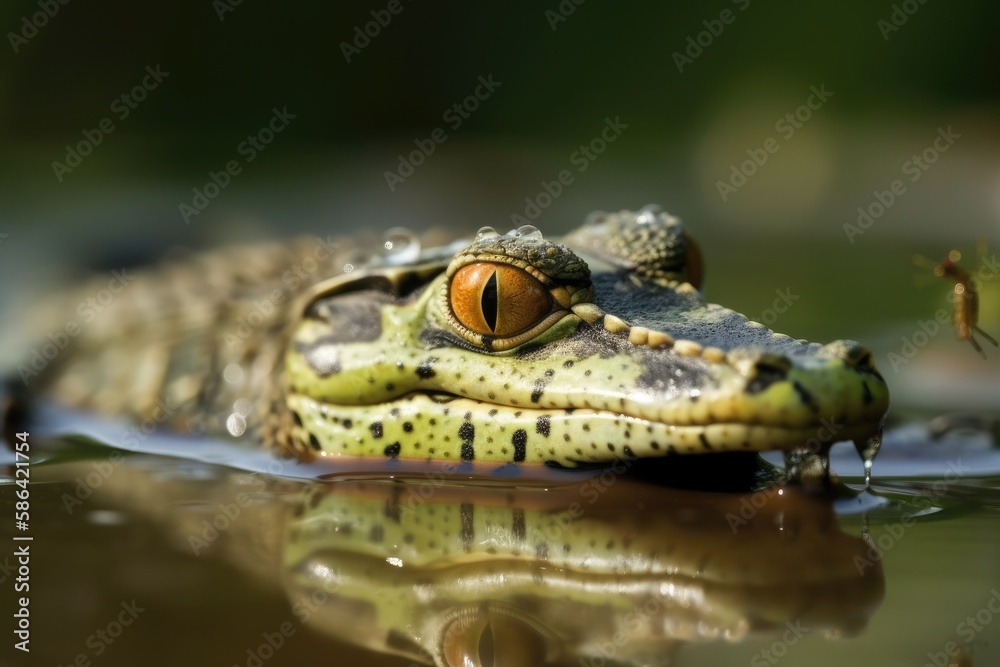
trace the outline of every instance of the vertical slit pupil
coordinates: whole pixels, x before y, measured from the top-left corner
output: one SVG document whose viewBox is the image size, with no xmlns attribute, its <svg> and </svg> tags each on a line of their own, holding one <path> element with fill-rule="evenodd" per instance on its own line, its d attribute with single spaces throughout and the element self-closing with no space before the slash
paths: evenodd
<svg viewBox="0 0 1000 667">
<path fill-rule="evenodd" d="M 478 649 L 478 655 L 480 660 L 480 664 L 484 667 L 492 667 L 495 663 L 495 650 L 494 646 L 495 640 L 491 625 L 488 621 L 485 627 L 480 638 Z"/>
<path fill-rule="evenodd" d="M 481 298 L 481 304 L 483 316 L 491 331 L 495 331 L 497 322 L 498 309 L 497 274 L 495 270 L 488 280 L 483 290 Z"/>
</svg>

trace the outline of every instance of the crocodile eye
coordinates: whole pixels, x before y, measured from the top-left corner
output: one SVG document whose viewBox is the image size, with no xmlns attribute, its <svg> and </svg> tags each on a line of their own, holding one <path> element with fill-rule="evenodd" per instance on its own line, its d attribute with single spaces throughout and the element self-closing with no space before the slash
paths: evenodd
<svg viewBox="0 0 1000 667">
<path fill-rule="evenodd" d="M 546 650 L 544 640 L 538 631 L 519 619 L 501 614 L 493 613 L 477 613 L 459 616 L 445 630 L 442 647 L 447 667 L 534 667 L 545 664 Z"/>
<path fill-rule="evenodd" d="M 461 324 L 476 334 L 503 338 L 515 335 L 531 327 L 552 310 L 552 297 L 540 281 L 522 269 L 510 265 L 481 262 L 467 265 L 458 270 L 451 279 L 450 302 L 453 313 Z"/>
</svg>

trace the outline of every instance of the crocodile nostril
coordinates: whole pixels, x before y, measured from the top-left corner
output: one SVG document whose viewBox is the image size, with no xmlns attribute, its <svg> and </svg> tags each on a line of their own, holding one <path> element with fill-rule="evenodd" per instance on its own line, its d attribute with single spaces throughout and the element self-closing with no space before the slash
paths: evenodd
<svg viewBox="0 0 1000 667">
<path fill-rule="evenodd" d="M 851 341 L 852 342 L 846 342 L 839 355 L 846 365 L 861 373 L 865 373 L 878 375 L 872 352 L 867 348 Z"/>
<path fill-rule="evenodd" d="M 877 373 L 874 363 L 872 353 L 866 349 L 860 348 L 863 353 L 860 357 L 853 361 L 853 365 L 855 369 L 861 372 L 873 373 Z"/>
<path fill-rule="evenodd" d="M 823 346 L 821 352 L 826 356 L 842 360 L 848 366 L 863 372 L 874 372 L 875 368 L 872 354 L 869 349 L 854 341 L 846 340 L 838 340 Z"/>
<path fill-rule="evenodd" d="M 788 372 L 791 367 L 791 363 L 786 357 L 775 355 L 762 355 L 754 365 L 751 375 L 746 386 L 746 392 L 752 394 L 763 392 L 775 383 L 786 380 Z"/>
</svg>

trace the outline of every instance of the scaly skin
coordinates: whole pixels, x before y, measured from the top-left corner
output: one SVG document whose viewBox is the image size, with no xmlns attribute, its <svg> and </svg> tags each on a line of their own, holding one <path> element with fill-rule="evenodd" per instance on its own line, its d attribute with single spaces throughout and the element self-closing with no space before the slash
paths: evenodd
<svg viewBox="0 0 1000 667">
<path fill-rule="evenodd" d="M 731 451 L 793 450 L 812 443 L 823 454 L 834 441 L 853 440 L 873 455 L 888 402 L 888 391 L 867 350 L 848 340 L 822 346 L 791 340 L 722 307 L 707 304 L 688 279 L 701 272 L 692 243 L 677 220 L 650 208 L 597 216 L 557 245 L 530 228 L 506 235 L 482 232 L 471 244 L 430 250 L 404 265 L 375 260 L 347 274 L 340 270 L 348 255 L 330 251 L 324 264 L 291 287 L 287 268 L 311 249 L 307 243 L 290 252 L 256 256 L 266 270 L 246 270 L 254 250 L 244 250 L 239 261 L 208 256 L 142 276 L 114 304 L 117 314 L 80 337 L 54 380 L 54 393 L 74 405 L 149 418 L 158 408 L 175 428 L 254 433 L 258 424 L 266 442 L 299 457 L 351 456 L 580 465 L 625 458 Z M 455 313 L 464 268 L 488 267 L 512 267 L 537 288 L 514 294 L 513 301 L 491 306 L 482 285 L 475 288 L 474 308 L 497 309 L 485 318 L 497 321 L 497 333 L 477 331 Z M 164 285 L 172 289 L 175 310 L 155 319 L 137 308 L 145 300 L 163 300 Z M 540 300 L 540 311 L 516 331 L 500 334 L 500 322 L 514 311 L 532 312 Z M 238 326 L 254 308 L 264 313 L 258 326 Z M 222 379 L 231 363 L 240 367 L 239 383 Z M 207 288 L 203 275 L 220 274 Z"/>
</svg>

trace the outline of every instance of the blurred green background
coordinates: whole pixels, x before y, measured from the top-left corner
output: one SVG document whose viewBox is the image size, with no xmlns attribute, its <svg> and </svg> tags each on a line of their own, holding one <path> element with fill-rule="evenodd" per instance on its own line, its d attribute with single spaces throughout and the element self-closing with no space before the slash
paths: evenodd
<svg viewBox="0 0 1000 667">
<path fill-rule="evenodd" d="M 140 261 L 168 245 L 196 246 L 299 232 L 339 233 L 404 225 L 419 230 L 438 225 L 465 235 L 486 224 L 505 229 L 564 168 L 575 178 L 534 221 L 546 234 L 565 231 L 594 209 L 635 208 L 654 201 L 687 221 L 706 251 L 708 297 L 757 318 L 771 306 L 779 289 L 801 297 L 771 325 L 792 335 L 824 340 L 852 336 L 888 350 L 946 302 L 949 287 L 910 262 L 915 251 L 937 259 L 956 246 L 974 267 L 974 241 L 981 236 L 1000 246 L 999 5 L 986 2 L 908 2 L 768 3 L 750 0 L 666 4 L 581 2 L 435 3 L 400 0 L 393 15 L 387 2 L 272 4 L 204 0 L 161 3 L 8 1 L 0 9 L 5 54 L 0 59 L 0 231 L 9 235 L 0 246 L 7 297 L 70 263 Z M 179 208 L 233 159 L 242 170 L 199 214 L 186 221 Z M 844 230 L 898 178 L 907 189 L 862 235 L 850 238 Z M 389 188 L 386 175 L 439 127 L 447 137 L 406 180 Z M 267 126 L 275 107 L 296 116 L 249 164 L 241 143 Z M 628 126 L 580 173 L 573 154 L 598 137 L 608 117 Z M 949 127 L 958 137 L 915 182 L 903 169 Z M 54 167 L 106 118 L 115 126 L 70 173 Z M 449 109 L 475 93 L 481 76 L 501 84 L 454 128 Z M 122 117 L 122 97 L 143 81 L 148 67 L 169 73 Z M 724 198 L 719 187 L 754 154 L 768 159 Z M 997 292 L 985 284 L 982 319 L 998 331 Z M 813 89 L 833 93 L 813 109 L 805 107 Z M 789 133 L 788 113 L 809 116 Z M 372 36 L 353 45 L 366 24 Z"/>
</svg>

